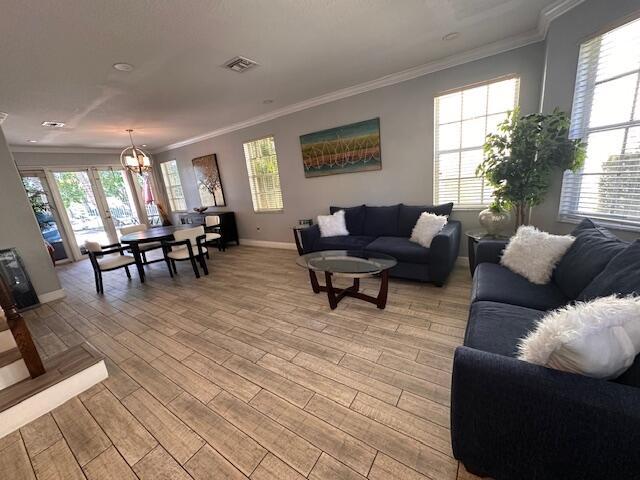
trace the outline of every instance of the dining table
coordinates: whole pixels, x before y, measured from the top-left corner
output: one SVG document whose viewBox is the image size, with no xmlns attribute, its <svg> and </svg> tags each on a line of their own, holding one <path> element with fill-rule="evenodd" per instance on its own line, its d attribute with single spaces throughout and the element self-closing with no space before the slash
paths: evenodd
<svg viewBox="0 0 640 480">
<path fill-rule="evenodd" d="M 129 247 L 134 257 L 141 282 L 144 283 L 145 279 L 144 265 L 140 249 L 140 244 L 174 240 L 173 234 L 178 230 L 193 228 L 196 225 L 184 225 L 182 226 L 171 226 L 151 227 L 146 230 L 134 232 L 124 235 L 120 239 L 120 243 L 125 244 Z"/>
</svg>

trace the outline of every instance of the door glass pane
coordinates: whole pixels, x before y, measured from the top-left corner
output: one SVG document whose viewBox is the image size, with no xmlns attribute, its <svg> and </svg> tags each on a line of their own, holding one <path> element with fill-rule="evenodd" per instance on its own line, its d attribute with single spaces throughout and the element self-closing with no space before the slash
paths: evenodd
<svg viewBox="0 0 640 480">
<path fill-rule="evenodd" d="M 135 203 L 123 170 L 100 170 L 98 174 L 106 199 L 109 210 L 111 214 L 111 218 L 120 237 L 119 229 L 123 227 L 140 223 L 135 207 Z"/>
<path fill-rule="evenodd" d="M 49 202 L 48 192 L 39 176 L 24 176 L 22 179 L 24 187 L 37 220 L 44 240 L 50 244 L 53 248 L 53 256 L 56 261 L 67 258 L 58 224 L 54 215 L 53 207 Z"/>
<path fill-rule="evenodd" d="M 99 242 L 103 246 L 111 243 L 105 230 L 98 208 L 87 172 L 82 170 L 77 172 L 54 172 L 54 177 L 79 248 L 84 253 L 84 244 L 86 240 Z"/>
</svg>

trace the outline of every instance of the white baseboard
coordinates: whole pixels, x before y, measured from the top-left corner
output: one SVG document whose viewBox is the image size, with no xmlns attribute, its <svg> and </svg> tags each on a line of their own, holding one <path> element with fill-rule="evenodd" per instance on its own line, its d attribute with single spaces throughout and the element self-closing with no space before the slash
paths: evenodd
<svg viewBox="0 0 640 480">
<path fill-rule="evenodd" d="M 61 405 L 75 396 L 85 391 L 108 377 L 108 372 L 103 360 L 88 368 L 32 396 L 0 413 L 0 439 L 36 419 Z"/>
<path fill-rule="evenodd" d="M 59 289 L 53 291 L 42 294 L 38 294 L 38 296 L 40 303 L 48 303 L 66 297 L 66 293 L 64 289 Z"/>
<path fill-rule="evenodd" d="M 272 248 L 292 250 L 297 250 L 295 243 L 285 242 L 265 241 L 261 240 L 247 239 L 242 239 L 241 237 L 240 242 L 241 245 L 260 247 L 267 248 Z"/>
</svg>

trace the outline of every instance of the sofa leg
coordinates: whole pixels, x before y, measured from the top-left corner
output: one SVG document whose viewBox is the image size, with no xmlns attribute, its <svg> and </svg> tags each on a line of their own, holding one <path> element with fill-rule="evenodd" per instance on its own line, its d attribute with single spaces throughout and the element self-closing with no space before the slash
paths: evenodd
<svg viewBox="0 0 640 480">
<path fill-rule="evenodd" d="M 435 286 L 440 288 L 444 286 L 444 282 L 433 282 L 433 283 Z"/>
</svg>

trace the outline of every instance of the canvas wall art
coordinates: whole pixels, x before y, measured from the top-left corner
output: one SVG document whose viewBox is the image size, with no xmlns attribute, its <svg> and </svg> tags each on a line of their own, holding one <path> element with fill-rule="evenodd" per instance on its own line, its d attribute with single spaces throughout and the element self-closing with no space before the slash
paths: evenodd
<svg viewBox="0 0 640 480">
<path fill-rule="evenodd" d="M 305 176 L 308 178 L 336 174 L 378 170 L 382 169 L 381 156 L 379 118 L 373 119 L 307 134 L 300 136 Z"/>
<path fill-rule="evenodd" d="M 226 206 L 225 201 L 222 183 L 217 161 L 217 154 L 213 154 L 195 158 L 192 161 L 201 200 L 203 206 Z"/>
</svg>

